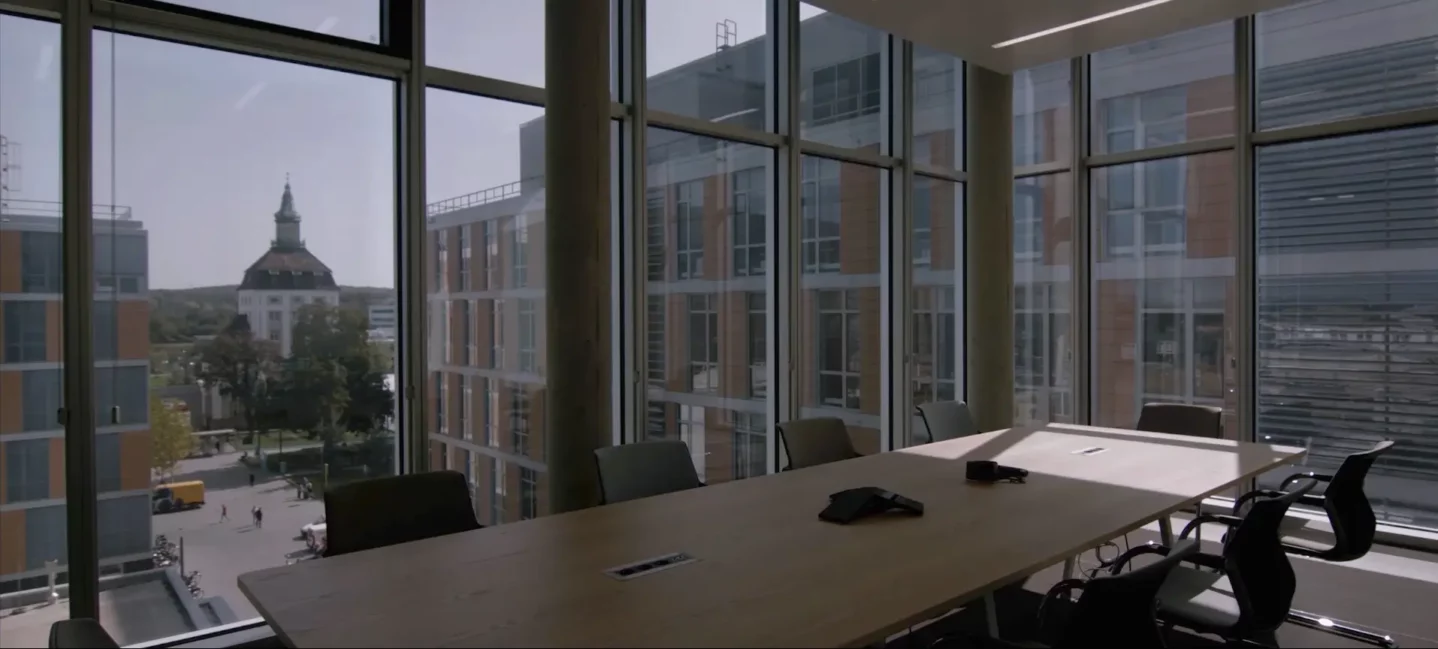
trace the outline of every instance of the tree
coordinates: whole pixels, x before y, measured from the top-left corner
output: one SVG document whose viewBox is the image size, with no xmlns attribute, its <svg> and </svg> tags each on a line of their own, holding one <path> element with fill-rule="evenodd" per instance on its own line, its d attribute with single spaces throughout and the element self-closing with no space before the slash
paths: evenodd
<svg viewBox="0 0 1438 649">
<path fill-rule="evenodd" d="M 292 334 L 292 356 L 286 361 L 283 388 L 289 420 L 297 428 L 310 431 L 325 441 L 326 456 L 346 432 L 375 433 L 385 430 L 394 413 L 394 392 L 385 384 L 382 360 L 369 342 L 367 317 L 357 310 L 315 304 L 302 307 L 298 312 Z"/>
<path fill-rule="evenodd" d="M 208 384 L 217 386 L 223 395 L 233 400 L 239 407 L 249 428 L 256 435 L 255 444 L 258 449 L 259 435 L 269 432 L 271 392 L 267 384 L 279 375 L 278 353 L 273 343 L 255 339 L 245 316 L 237 316 L 225 330 L 203 346 L 200 352 L 201 366 L 199 376 Z"/>
<path fill-rule="evenodd" d="M 150 421 L 153 455 L 152 466 L 157 476 L 162 479 L 172 474 L 179 462 L 188 456 L 193 447 L 194 439 L 187 414 L 167 405 L 157 396 L 151 396 L 149 407 Z"/>
</svg>

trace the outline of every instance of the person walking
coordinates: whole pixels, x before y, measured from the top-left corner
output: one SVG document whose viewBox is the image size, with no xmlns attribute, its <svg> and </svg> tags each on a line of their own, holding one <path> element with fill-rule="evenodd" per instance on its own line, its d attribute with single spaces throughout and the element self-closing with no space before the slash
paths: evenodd
<svg viewBox="0 0 1438 649">
<path fill-rule="evenodd" d="M 257 528 L 262 527 L 263 512 L 262 508 L 257 506 L 256 509 L 255 516 L 256 520 L 255 524 Z"/>
<path fill-rule="evenodd" d="M 249 485 L 250 487 L 254 487 L 255 483 L 255 476 L 252 472 L 249 475 Z"/>
<path fill-rule="evenodd" d="M 220 522 L 224 522 L 229 520 L 227 506 L 228 505 L 222 504 Z"/>
<path fill-rule="evenodd" d="M 252 524 L 258 526 L 259 515 L 258 512 L 258 506 L 252 506 L 251 515 L 252 513 Z"/>
</svg>

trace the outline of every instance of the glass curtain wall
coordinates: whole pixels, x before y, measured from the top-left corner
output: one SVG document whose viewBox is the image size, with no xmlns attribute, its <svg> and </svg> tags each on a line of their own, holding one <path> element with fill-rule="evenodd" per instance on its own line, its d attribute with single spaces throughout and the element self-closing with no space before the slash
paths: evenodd
<svg viewBox="0 0 1438 649">
<path fill-rule="evenodd" d="M 1432 356 L 1434 237 L 1438 94 L 1432 82 L 1438 6 L 1426 0 L 1317 0 L 1014 73 L 1016 420 L 1077 422 L 1132 427 L 1144 402 L 1212 404 L 1224 408 L 1225 437 L 1305 446 L 1307 469 L 1331 473 L 1345 455 L 1390 438 L 1398 444 L 1375 468 L 1366 486 L 1382 523 L 1438 528 L 1431 404 L 1438 396 L 1426 366 Z M 1078 121 L 1069 90 L 1044 92 L 1068 80 L 1070 70 L 1082 70 L 1076 93 L 1088 113 L 1081 150 L 1073 152 L 1065 125 Z M 1069 353 L 1056 333 L 1068 328 L 1076 338 L 1083 373 L 1062 364 Z M 1050 284 L 1073 276 L 1089 287 L 1085 297 Z M 1055 323 L 1072 305 L 1088 322 Z M 1072 381 L 1072 411 L 1062 411 L 1064 380 Z M 1078 234 L 1088 245 L 1064 249 Z M 1273 487 L 1285 471 L 1259 481 Z M 1252 169 L 1252 187 L 1239 176 Z"/>
<path fill-rule="evenodd" d="M 281 4 L 217 0 L 83 2 L 92 24 L 84 89 L 62 94 L 62 22 L 74 19 L 61 1 L 0 2 L 0 391 L 22 399 L 0 399 L 0 595 L 46 599 L 50 585 L 69 582 L 70 545 L 95 540 L 100 579 L 71 585 L 70 596 L 101 601 L 101 623 L 126 645 L 258 618 L 234 584 L 239 573 L 315 558 L 325 543 L 322 501 L 326 488 L 400 471 L 450 469 L 466 475 L 477 517 L 487 526 L 542 516 L 548 511 L 545 408 L 545 211 L 544 8 L 528 0 L 425 1 L 422 52 L 407 30 L 422 14 L 405 0 L 328 0 Z M 672 1 L 614 0 L 611 13 L 615 228 L 629 261 L 615 272 L 616 323 L 636 336 L 631 355 L 614 358 L 639 383 L 617 385 L 617 443 L 659 438 L 684 440 L 707 483 L 761 476 L 783 466 L 775 423 L 805 416 L 840 416 L 866 454 L 918 442 L 909 413 L 917 402 L 962 398 L 964 62 L 794 0 Z M 64 405 L 62 307 L 71 298 L 90 304 L 92 340 L 89 389 L 94 430 L 64 430 L 53 415 Z M 61 268 L 62 234 L 75 222 L 93 229 L 93 292 L 70 296 Z M 60 158 L 62 118 L 69 113 L 90 121 L 90 191 L 75 191 Z M 61 607 L 4 611 L 0 645 L 42 644 L 51 616 L 65 616 L 73 599 Z M 67 486 L 92 485 L 97 521 L 68 530 Z M 94 445 L 94 475 L 65 476 L 66 445 Z M 790 89 L 772 72 L 793 57 L 801 71 Z M 911 110 L 895 111 L 903 83 L 915 97 Z M 414 372 L 414 395 L 402 395 L 404 372 Z"/>
</svg>

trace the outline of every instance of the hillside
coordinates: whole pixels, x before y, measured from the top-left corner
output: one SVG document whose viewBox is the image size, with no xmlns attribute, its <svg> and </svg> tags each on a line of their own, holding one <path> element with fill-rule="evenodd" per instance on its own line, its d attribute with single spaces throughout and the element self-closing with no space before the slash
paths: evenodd
<svg viewBox="0 0 1438 649">
<path fill-rule="evenodd" d="M 213 335 L 232 320 L 236 312 L 235 304 L 237 285 L 224 285 L 181 289 L 151 289 L 149 297 L 151 306 L 150 337 L 152 343 L 192 342 L 196 336 Z M 369 305 L 390 299 L 395 295 L 393 289 L 372 287 L 340 286 L 340 307 L 365 311 Z"/>
</svg>

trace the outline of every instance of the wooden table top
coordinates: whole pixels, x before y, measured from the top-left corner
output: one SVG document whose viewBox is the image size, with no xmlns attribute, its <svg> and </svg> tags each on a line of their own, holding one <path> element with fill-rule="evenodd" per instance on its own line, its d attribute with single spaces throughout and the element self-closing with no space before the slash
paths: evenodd
<svg viewBox="0 0 1438 649">
<path fill-rule="evenodd" d="M 398 646 L 850 646 L 868 644 L 1268 470 L 1302 458 L 1299 448 L 1171 436 L 1123 430 L 1052 424 L 983 434 L 826 465 L 250 573 L 240 576 L 239 586 L 282 640 L 296 647 Z M 925 503 L 925 516 L 877 518 L 841 527 L 817 519 L 830 493 L 859 486 L 879 486 Z M 965 460 L 986 459 L 1031 470 L 1027 484 L 976 485 L 964 481 Z M 627 581 L 610 578 L 603 569 L 681 551 L 699 560 Z M 1091 446 L 1107 449 L 1089 456 L 1074 453 Z"/>
</svg>

